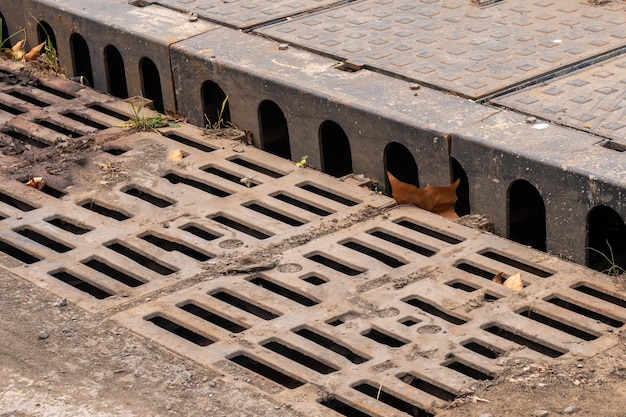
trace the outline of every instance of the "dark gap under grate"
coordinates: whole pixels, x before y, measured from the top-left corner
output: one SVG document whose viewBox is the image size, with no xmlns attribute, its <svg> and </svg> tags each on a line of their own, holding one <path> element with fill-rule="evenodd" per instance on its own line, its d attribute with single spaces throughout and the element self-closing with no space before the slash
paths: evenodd
<svg viewBox="0 0 626 417">
<path fill-rule="evenodd" d="M 249 302 L 232 294 L 225 291 L 219 291 L 214 293 L 208 294 L 213 297 L 228 304 L 241 310 L 254 315 L 264 320 L 271 320 L 280 316 L 263 308 Z"/>
<path fill-rule="evenodd" d="M 159 327 L 169 332 L 187 340 L 199 346 L 207 346 L 213 344 L 214 341 L 166 318 L 157 315 L 147 319 L 147 320 Z"/>
<path fill-rule="evenodd" d="M 0 251 L 7 255 L 24 263 L 28 264 L 32 264 L 42 260 L 35 256 L 20 249 L 4 241 L 0 240 Z"/>
<path fill-rule="evenodd" d="M 324 217 L 329 215 L 333 213 L 333 212 L 308 203 L 282 193 L 272 195 L 272 197 L 286 203 L 310 212 L 319 216 Z"/>
<path fill-rule="evenodd" d="M 372 328 L 361 334 L 364 336 L 376 342 L 393 348 L 397 348 L 405 345 L 407 342 L 401 340 L 388 334 L 378 330 L 374 328 Z"/>
<path fill-rule="evenodd" d="M 242 177 L 235 175 L 225 171 L 213 166 L 210 166 L 201 168 L 201 170 L 208 173 L 219 177 L 235 183 L 241 185 L 245 185 L 241 183 Z M 254 187 L 258 185 L 254 181 L 249 181 L 245 184 L 250 187 Z"/>
<path fill-rule="evenodd" d="M 319 334 L 308 328 L 302 328 L 298 329 L 293 329 L 292 332 L 329 350 L 344 357 L 354 364 L 360 364 L 368 361 L 369 359 L 342 345 L 341 345 L 325 336 Z"/>
<path fill-rule="evenodd" d="M 98 112 L 112 117 L 122 121 L 128 121 L 130 117 L 116 111 L 97 104 L 89 106 L 88 107 Z"/>
<path fill-rule="evenodd" d="M 294 389 L 304 385 L 304 382 L 298 380 L 278 370 L 260 362 L 243 354 L 240 354 L 227 359 L 233 362 L 272 381 L 273 381 L 289 389 Z"/>
<path fill-rule="evenodd" d="M 107 217 L 114 219 L 118 221 L 123 221 L 133 217 L 130 215 L 117 210 L 107 208 L 92 200 L 92 201 L 83 202 L 80 206 L 84 208 Z"/>
<path fill-rule="evenodd" d="M 323 189 L 318 186 L 314 185 L 310 183 L 298 184 L 297 186 L 302 189 L 320 196 L 337 202 L 346 206 L 356 206 L 359 202 L 352 200 L 342 196 Z"/>
<path fill-rule="evenodd" d="M 62 91 L 46 85 L 44 84 L 38 83 L 37 88 L 51 94 L 64 99 L 66 100 L 70 100 L 76 98 L 76 96 L 72 94 Z"/>
<path fill-rule="evenodd" d="M 402 247 L 424 256 L 429 257 L 433 256 L 437 252 L 427 248 L 408 241 L 398 237 L 385 232 L 378 230 L 366 232 L 373 236 L 383 240 Z"/>
<path fill-rule="evenodd" d="M 206 321 L 216 325 L 232 333 L 239 333 L 247 329 L 247 328 L 226 318 L 222 316 L 207 310 L 191 302 L 183 305 L 179 306 L 180 309 L 189 313 Z"/>
<path fill-rule="evenodd" d="M 17 115 L 24 114 L 25 112 L 16 108 L 10 106 L 6 104 L 0 102 L 0 110 L 1 110 L 13 115 Z"/>
<path fill-rule="evenodd" d="M 494 273 L 481 268 L 474 265 L 466 262 L 462 262 L 454 266 L 457 268 L 464 271 L 477 276 L 491 280 L 497 275 Z"/>
<path fill-rule="evenodd" d="M 559 330 L 586 341 L 596 340 L 599 336 L 574 327 L 539 313 L 531 308 L 526 308 L 517 312 L 518 314 L 540 323 L 544 324 L 555 329 Z"/>
<path fill-rule="evenodd" d="M 38 107 L 46 107 L 50 105 L 50 104 L 40 100 L 36 98 L 29 95 L 27 95 L 17 91 L 12 91 L 7 93 L 8 94 L 23 101 L 30 103 Z"/>
<path fill-rule="evenodd" d="M 317 400 L 320 404 L 332 410 L 341 415 L 348 417 L 372 417 L 372 415 L 361 411 L 346 403 L 336 398 L 329 398 L 327 399 Z"/>
<path fill-rule="evenodd" d="M 170 182 L 170 183 L 175 184 L 181 183 L 192 187 L 207 193 L 214 195 L 218 197 L 226 197 L 232 194 L 231 193 L 218 188 L 215 186 L 193 179 L 180 176 L 174 173 L 169 173 L 162 177 Z"/>
<path fill-rule="evenodd" d="M 319 286 L 324 284 L 328 281 L 318 276 L 313 274 L 302 278 L 302 280 L 303 280 L 313 285 Z"/>
<path fill-rule="evenodd" d="M 90 260 L 81 262 L 86 266 L 107 276 L 121 283 L 130 287 L 137 287 L 143 285 L 145 282 L 142 281 L 125 273 L 106 263 L 94 258 Z"/>
<path fill-rule="evenodd" d="M 583 284 L 579 284 L 572 287 L 575 290 L 591 296 L 602 300 L 618 306 L 626 309 L 626 300 L 617 297 L 598 290 Z"/>
<path fill-rule="evenodd" d="M 368 383 L 362 383 L 351 387 L 354 389 L 389 406 L 394 408 L 399 411 L 414 417 L 434 417 L 434 415 L 413 404 L 407 402 L 386 391 L 385 386 L 374 386 Z"/>
<path fill-rule="evenodd" d="M 431 304 L 417 298 L 410 298 L 402 301 L 416 307 L 425 312 L 440 318 L 448 322 L 456 325 L 460 325 L 464 324 L 468 321 L 461 318 L 447 313 L 435 306 Z"/>
<path fill-rule="evenodd" d="M 558 306 L 573 312 L 587 317 L 594 320 L 599 321 L 608 325 L 612 327 L 617 328 L 623 326 L 624 322 L 607 316 L 603 314 L 586 308 L 561 298 L 557 297 L 553 297 L 545 300 L 550 303 Z"/>
<path fill-rule="evenodd" d="M 119 156 L 127 152 L 128 150 L 123 148 L 117 147 L 108 147 L 102 150 L 105 150 L 103 151 L 110 154 L 114 156 Z"/>
<path fill-rule="evenodd" d="M 301 294 L 284 287 L 276 283 L 260 277 L 254 277 L 249 279 L 251 283 L 261 287 L 276 294 L 280 295 L 298 303 L 307 307 L 310 307 L 318 304 L 318 302 L 312 299 Z"/>
<path fill-rule="evenodd" d="M 38 190 L 45 194 L 55 198 L 59 199 L 67 195 L 67 193 L 61 190 L 59 190 L 47 184 L 42 188 L 44 189 Z"/>
<path fill-rule="evenodd" d="M 532 265 L 516 260 L 494 251 L 486 251 L 479 254 L 490 259 L 506 264 L 515 268 L 515 269 L 524 271 L 540 277 L 545 278 L 549 277 L 553 275 L 552 273 L 544 270 Z"/>
<path fill-rule="evenodd" d="M 211 256 L 205 254 L 187 246 L 183 244 L 165 239 L 152 234 L 145 234 L 147 235 L 140 236 L 140 238 L 166 251 L 171 252 L 175 251 L 192 258 L 198 261 L 203 262 L 211 259 Z"/>
<path fill-rule="evenodd" d="M 494 377 L 480 370 L 473 367 L 466 363 L 456 360 L 450 361 L 452 362 L 441 364 L 444 366 L 471 378 L 475 380 L 483 381 L 492 380 L 494 379 Z"/>
<path fill-rule="evenodd" d="M 476 288 L 464 282 L 460 281 L 455 281 L 451 282 L 447 282 L 446 285 L 450 286 L 450 287 L 464 291 L 470 293 L 478 290 L 478 288 Z"/>
<path fill-rule="evenodd" d="M 412 373 L 405 373 L 397 376 L 401 381 L 419 390 L 429 394 L 438 398 L 445 401 L 451 401 L 455 399 L 457 395 L 440 386 L 435 385 L 429 382 L 424 380 L 416 375 Z"/>
<path fill-rule="evenodd" d="M 31 211 L 37 208 L 29 204 L 7 194 L 0 192 L 0 201 L 13 207 L 21 211 L 26 212 Z"/>
<path fill-rule="evenodd" d="M 21 229 L 15 230 L 15 232 L 31 240 L 49 248 L 50 249 L 58 253 L 64 253 L 74 249 L 60 242 L 54 240 L 36 231 L 29 228 L 23 228 Z"/>
<path fill-rule="evenodd" d="M 171 133 L 167 133 L 169 134 L 165 134 L 166 137 L 177 142 L 204 152 L 214 152 L 215 148 L 198 142 L 189 138 L 177 134 Z"/>
<path fill-rule="evenodd" d="M 53 217 L 55 218 L 46 219 L 46 223 L 47 222 L 59 228 L 69 232 L 76 235 L 81 235 L 86 233 L 92 230 L 91 228 L 81 225 L 75 223 L 60 217 Z"/>
<path fill-rule="evenodd" d="M 469 350 L 482 356 L 486 357 L 490 359 L 495 359 L 501 356 L 503 352 L 495 348 L 482 343 L 476 340 L 471 340 L 466 342 L 461 343 L 461 347 L 462 346 Z"/>
<path fill-rule="evenodd" d="M 134 261 L 143 267 L 147 268 L 161 275 L 169 275 L 177 271 L 175 270 L 163 265 L 156 261 L 118 242 L 106 244 L 104 246 Z"/>
<path fill-rule="evenodd" d="M 326 375 L 337 371 L 338 369 L 321 362 L 318 360 L 290 347 L 276 341 L 270 341 L 260 345 L 276 353 L 302 365 L 319 373 Z"/>
<path fill-rule="evenodd" d="M 238 157 L 234 157 L 236 158 L 229 159 L 229 161 L 240 166 L 253 170 L 267 176 L 274 178 L 279 178 L 285 176 L 281 173 L 265 167 L 244 159 Z"/>
<path fill-rule="evenodd" d="M 274 219 L 291 226 L 297 227 L 306 223 L 294 218 L 278 212 L 274 210 L 259 204 L 253 203 L 248 203 L 243 205 L 245 207 L 256 212 L 264 215 Z"/>
<path fill-rule="evenodd" d="M 308 259 L 312 261 L 323 265 L 336 271 L 349 276 L 355 276 L 361 274 L 367 270 L 358 270 L 326 256 L 319 254 L 310 254 L 305 256 Z"/>
<path fill-rule="evenodd" d="M 497 325 L 492 324 L 482 329 L 483 330 L 517 344 L 523 346 L 552 358 L 557 358 L 568 352 L 567 350 L 557 350 L 544 344 L 532 340 L 520 334 L 508 330 Z"/>
<path fill-rule="evenodd" d="M 77 138 L 83 135 L 81 133 L 77 132 L 68 128 L 55 123 L 48 120 L 37 120 L 36 124 L 49 129 L 53 131 L 66 136 L 70 138 Z"/>
<path fill-rule="evenodd" d="M 422 320 L 412 317 L 407 317 L 400 320 L 399 319 L 399 323 L 403 324 L 403 325 L 408 327 L 413 326 L 422 322 Z"/>
<path fill-rule="evenodd" d="M 207 241 L 211 241 L 223 236 L 216 233 L 207 230 L 197 225 L 193 224 L 188 224 L 179 227 L 180 229 L 196 236 Z"/>
<path fill-rule="evenodd" d="M 8 130 L 2 131 L 2 133 L 15 139 L 23 142 L 36 148 L 42 149 L 51 146 L 47 143 L 45 143 L 33 138 L 26 135 L 13 129 L 6 129 Z"/>
<path fill-rule="evenodd" d="M 405 263 L 396 258 L 364 245 L 354 241 L 348 241 L 340 244 L 346 247 L 356 251 L 373 258 L 383 263 L 392 268 L 397 268 L 405 265 Z"/>
<path fill-rule="evenodd" d="M 457 244 L 463 241 L 465 239 L 457 237 L 438 231 L 429 228 L 419 224 L 406 220 L 395 221 L 399 225 L 409 229 L 429 236 L 450 244 Z"/>
<path fill-rule="evenodd" d="M 108 127 L 94 120 L 90 119 L 86 117 L 73 112 L 68 112 L 66 113 L 62 113 L 62 117 L 63 116 L 87 126 L 94 128 L 98 130 L 103 130 L 108 128 Z"/>
<path fill-rule="evenodd" d="M 246 225 L 228 217 L 221 215 L 222 216 L 208 217 L 212 220 L 231 228 L 253 237 L 257 239 L 263 240 L 272 236 L 270 235 Z"/>
<path fill-rule="evenodd" d="M 114 294 L 108 292 L 89 283 L 77 277 L 69 272 L 65 270 L 61 270 L 54 272 L 50 272 L 49 275 L 67 284 L 100 300 L 107 298 Z"/>
<path fill-rule="evenodd" d="M 136 197 L 160 208 L 164 208 L 170 206 L 176 202 L 166 200 L 147 191 L 143 189 L 136 187 L 130 187 L 122 190 L 126 194 Z"/>
</svg>

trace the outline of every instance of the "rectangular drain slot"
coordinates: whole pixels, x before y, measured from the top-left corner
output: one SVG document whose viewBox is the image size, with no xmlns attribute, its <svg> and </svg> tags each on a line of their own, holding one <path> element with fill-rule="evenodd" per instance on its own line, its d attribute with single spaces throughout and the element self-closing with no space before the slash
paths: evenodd
<svg viewBox="0 0 626 417">
<path fill-rule="evenodd" d="M 249 209 L 284 223 L 296 227 L 301 226 L 306 223 L 299 220 L 281 213 L 257 203 L 249 203 L 242 205 Z"/>
<path fill-rule="evenodd" d="M 162 249 L 169 252 L 175 251 L 192 258 L 198 261 L 203 262 L 211 259 L 211 256 L 207 255 L 206 254 L 180 243 L 168 240 L 164 238 L 151 234 L 144 234 L 146 235 L 140 236 L 140 238 Z"/>
<path fill-rule="evenodd" d="M 236 158 L 229 159 L 230 162 L 255 171 L 267 176 L 274 178 L 279 178 L 285 176 L 281 173 L 273 170 L 244 159 L 238 157 L 234 157 Z"/>
<path fill-rule="evenodd" d="M 68 271 L 64 269 L 53 271 L 54 272 L 49 272 L 49 275 L 67 284 L 100 300 L 107 298 L 114 294 L 108 292 L 89 283 L 79 278 Z"/>
<path fill-rule="evenodd" d="M 0 192 L 0 201 L 13 207 L 21 211 L 26 212 L 31 211 L 36 209 L 36 207 L 22 201 L 7 194 Z"/>
<path fill-rule="evenodd" d="M 315 332 L 308 328 L 292 329 L 292 331 L 296 334 L 321 346 L 331 351 L 344 357 L 354 364 L 360 364 L 368 361 L 369 359 L 344 346 L 337 343 L 329 338 Z"/>
<path fill-rule="evenodd" d="M 23 101 L 30 103 L 38 107 L 46 107 L 50 105 L 50 104 L 40 100 L 36 98 L 29 95 L 27 95 L 17 91 L 12 91 L 7 93 L 8 94 Z"/>
<path fill-rule="evenodd" d="M 376 342 L 393 348 L 397 348 L 403 346 L 408 342 L 401 340 L 385 332 L 383 332 L 375 328 L 370 328 L 370 329 L 360 334 Z"/>
<path fill-rule="evenodd" d="M 209 146 L 198 142 L 189 138 L 177 134 L 171 133 L 167 133 L 169 134 L 165 134 L 166 137 L 184 145 L 197 149 L 203 152 L 212 152 L 216 149 Z"/>
<path fill-rule="evenodd" d="M 250 282 L 267 290 L 287 298 L 298 303 L 307 307 L 310 307 L 318 304 L 318 302 L 312 299 L 301 294 L 284 287 L 276 283 L 261 277 L 248 278 Z"/>
<path fill-rule="evenodd" d="M 335 270 L 343 274 L 350 276 L 355 276 L 360 274 L 366 271 L 366 269 L 361 269 L 361 270 L 353 268 L 345 264 L 321 254 L 314 253 L 312 254 L 305 255 L 306 258 L 314 262 L 318 263 Z"/>
<path fill-rule="evenodd" d="M 20 110 L 10 106 L 3 103 L 0 103 L 0 110 L 1 110 L 13 115 L 19 115 L 25 113 L 24 111 Z"/>
<path fill-rule="evenodd" d="M 48 86 L 41 83 L 37 84 L 37 88 L 48 93 L 64 99 L 66 100 L 70 100 L 76 98 L 76 96 L 72 94 L 62 91 L 56 89 Z"/>
<path fill-rule="evenodd" d="M 523 346 L 552 358 L 557 358 L 568 352 L 566 349 L 558 350 L 536 341 L 530 339 L 518 333 L 506 329 L 495 324 L 488 324 L 483 330 L 517 344 Z"/>
<path fill-rule="evenodd" d="M 399 225 L 409 229 L 429 236 L 450 244 L 456 244 L 460 243 L 465 240 L 462 238 L 443 233 L 413 222 L 406 220 L 399 220 L 394 222 Z"/>
<path fill-rule="evenodd" d="M 41 149 L 50 146 L 48 143 L 42 142 L 36 139 L 26 135 L 13 129 L 6 129 L 8 130 L 2 131 L 2 133 L 15 139 L 23 142 L 33 147 Z"/>
<path fill-rule="evenodd" d="M 276 353 L 302 365 L 324 375 L 335 372 L 339 369 L 330 366 L 297 350 L 276 341 L 269 341 L 260 345 Z"/>
<path fill-rule="evenodd" d="M 531 308 L 526 308 L 516 312 L 519 314 L 530 319 L 569 334 L 582 340 L 589 341 L 597 339 L 599 336 L 574 327 L 539 313 Z"/>
<path fill-rule="evenodd" d="M 174 201 L 170 201 L 151 193 L 144 189 L 136 186 L 132 186 L 122 189 L 121 191 L 127 194 L 138 198 L 160 208 L 164 208 L 170 206 L 176 202 Z"/>
<path fill-rule="evenodd" d="M 193 315 L 218 326 L 232 333 L 239 333 L 249 328 L 243 326 L 215 313 L 207 310 L 191 302 L 177 307 Z"/>
<path fill-rule="evenodd" d="M 371 417 L 371 415 L 361 411 L 335 397 L 321 400 L 317 400 L 320 404 L 332 410 L 341 415 L 348 417 Z"/>
<path fill-rule="evenodd" d="M 64 192 L 53 187 L 48 184 L 46 184 L 40 191 L 52 197 L 59 199 L 68 194 Z"/>
<path fill-rule="evenodd" d="M 311 183 L 304 183 L 302 184 L 298 184 L 297 186 L 302 189 L 320 196 L 337 202 L 346 206 L 356 206 L 359 202 L 326 190 L 318 186 Z"/>
<path fill-rule="evenodd" d="M 265 309 L 240 298 L 228 292 L 224 291 L 219 291 L 214 293 L 208 294 L 215 298 L 241 310 L 247 312 L 256 316 L 264 320 L 271 320 L 280 316 L 276 314 Z"/>
<path fill-rule="evenodd" d="M 396 258 L 364 245 L 355 241 L 347 241 L 340 244 L 346 247 L 356 251 L 373 258 L 383 263 L 392 268 L 397 268 L 405 265 L 405 263 Z"/>
<path fill-rule="evenodd" d="M 413 404 L 407 402 L 388 392 L 384 386 L 378 385 L 375 386 L 369 383 L 362 383 L 351 387 L 354 389 L 389 406 L 394 408 L 399 411 L 414 417 L 434 417 L 434 415 Z"/>
<path fill-rule="evenodd" d="M 83 135 L 68 128 L 52 122 L 48 120 L 39 120 L 35 122 L 40 126 L 47 128 L 53 131 L 66 136 L 70 138 L 77 138 Z"/>
<path fill-rule="evenodd" d="M 79 225 L 67 219 L 59 217 L 54 217 L 44 220 L 47 222 L 59 228 L 69 232 L 76 235 L 82 235 L 92 230 L 94 230 L 83 225 Z"/>
<path fill-rule="evenodd" d="M 212 166 L 207 166 L 209 167 L 205 167 L 199 168 L 203 171 L 222 178 L 240 185 L 244 185 L 250 187 L 254 187 L 258 185 L 257 183 L 249 179 L 245 184 L 242 181 L 243 177 L 238 176 L 225 171 L 216 167 Z"/>
<path fill-rule="evenodd" d="M 50 249 L 58 253 L 64 253 L 74 249 L 60 242 L 54 240 L 38 232 L 27 227 L 16 229 L 15 232 L 31 240 L 49 248 Z"/>
<path fill-rule="evenodd" d="M 471 351 L 487 358 L 491 359 L 495 359 L 499 357 L 504 353 L 501 350 L 483 343 L 478 340 L 470 340 L 462 343 L 460 345 Z"/>
<path fill-rule="evenodd" d="M 113 279 L 125 285 L 134 288 L 142 285 L 146 282 L 140 280 L 121 271 L 97 258 L 93 258 L 93 259 L 82 261 L 84 265 Z"/>
<path fill-rule="evenodd" d="M 129 116 L 120 113 L 113 110 L 97 104 L 89 106 L 88 107 L 98 112 L 112 117 L 122 121 L 127 121 L 129 120 Z"/>
<path fill-rule="evenodd" d="M 467 262 L 463 262 L 454 266 L 459 269 L 469 273 L 486 279 L 491 280 L 497 275 L 490 271 L 488 271 L 472 264 Z"/>
<path fill-rule="evenodd" d="M 42 260 L 35 256 L 20 249 L 0 239 L 0 251 L 7 255 L 24 263 L 28 264 L 32 264 Z"/>
<path fill-rule="evenodd" d="M 446 367 L 462 374 L 476 380 L 482 381 L 493 380 L 494 378 L 493 376 L 478 369 L 463 361 L 458 360 L 454 360 L 450 362 L 444 362 L 442 365 Z"/>
<path fill-rule="evenodd" d="M 626 300 L 622 299 L 590 287 L 583 284 L 579 284 L 572 287 L 575 290 L 618 306 L 626 309 Z"/>
<path fill-rule="evenodd" d="M 316 215 L 323 217 L 327 216 L 333 213 L 333 212 L 308 203 L 297 199 L 288 195 L 281 193 L 273 194 L 272 197 L 286 203 L 310 212 Z"/>
<path fill-rule="evenodd" d="M 218 197 L 226 197 L 232 194 L 231 193 L 218 188 L 215 186 L 196 180 L 185 177 L 180 176 L 174 173 L 169 173 L 162 177 L 173 184 L 182 183 L 189 186 L 210 194 L 214 195 Z"/>
<path fill-rule="evenodd" d="M 303 280 L 313 285 L 319 286 L 324 284 L 328 282 L 327 280 L 314 274 L 311 274 L 301 278 Z"/>
<path fill-rule="evenodd" d="M 435 385 L 427 381 L 412 373 L 405 373 L 397 376 L 401 381 L 419 390 L 429 394 L 438 398 L 445 401 L 451 401 L 455 399 L 457 395 L 440 386 Z"/>
<path fill-rule="evenodd" d="M 73 112 L 65 112 L 67 113 L 62 113 L 62 117 L 63 116 L 80 123 L 86 126 L 99 130 L 103 130 L 109 127 L 100 123 L 88 118 Z"/>
<path fill-rule="evenodd" d="M 423 246 L 418 245 L 414 243 L 388 233 L 381 230 L 374 230 L 372 231 L 368 231 L 367 233 L 373 236 L 396 245 L 404 248 L 421 255 L 428 257 L 430 257 L 437 253 L 435 251 L 430 249 Z"/>
<path fill-rule="evenodd" d="M 280 371 L 243 354 L 240 354 L 227 359 L 233 362 L 272 381 L 273 381 L 289 389 L 294 389 L 304 385 L 304 382 L 298 380 Z"/>
<path fill-rule="evenodd" d="M 450 286 L 450 287 L 464 291 L 469 293 L 474 292 L 478 290 L 479 289 L 466 283 L 462 281 L 456 280 L 455 281 L 447 282 L 446 285 Z"/>
<path fill-rule="evenodd" d="M 573 312 L 587 317 L 594 320 L 599 321 L 608 325 L 615 328 L 621 327 L 625 324 L 623 321 L 617 320 L 600 313 L 588 309 L 571 302 L 558 297 L 553 297 L 545 300 L 550 303 L 558 306 Z"/>
<path fill-rule="evenodd" d="M 518 270 L 521 270 L 540 277 L 545 278 L 549 277 L 553 275 L 553 273 L 544 270 L 532 265 L 516 260 L 497 252 L 492 250 L 489 250 L 484 252 L 480 252 L 480 256 L 481 255 L 488 258 L 508 265 L 513 267 Z"/>
<path fill-rule="evenodd" d="M 84 208 L 104 216 L 114 219 L 118 221 L 123 221 L 128 219 L 133 216 L 118 210 L 112 209 L 107 208 L 97 202 L 93 200 L 89 200 L 78 205 Z"/>
<path fill-rule="evenodd" d="M 195 224 L 187 224 L 179 227 L 182 230 L 187 232 L 207 241 L 211 241 L 216 239 L 222 236 L 214 232 L 211 232 L 200 226 Z"/>
<path fill-rule="evenodd" d="M 169 332 L 187 340 L 199 346 L 207 346 L 213 344 L 214 341 L 187 328 L 164 317 L 156 315 L 146 319 L 149 321 L 159 327 Z"/>
<path fill-rule="evenodd" d="M 214 217 L 208 217 L 212 220 L 231 228 L 258 239 L 263 240 L 273 236 L 256 229 L 223 215 L 219 215 Z"/>
<path fill-rule="evenodd" d="M 118 242 L 112 242 L 114 243 L 105 244 L 104 246 L 134 261 L 140 265 L 164 276 L 174 273 L 176 270 L 170 268 L 130 248 L 129 247 Z"/>
<path fill-rule="evenodd" d="M 465 324 L 467 320 L 454 316 L 443 311 L 439 308 L 431 304 L 417 298 L 413 297 L 402 301 L 416 307 L 425 312 L 440 318 L 448 322 L 456 325 L 460 325 Z"/>
</svg>

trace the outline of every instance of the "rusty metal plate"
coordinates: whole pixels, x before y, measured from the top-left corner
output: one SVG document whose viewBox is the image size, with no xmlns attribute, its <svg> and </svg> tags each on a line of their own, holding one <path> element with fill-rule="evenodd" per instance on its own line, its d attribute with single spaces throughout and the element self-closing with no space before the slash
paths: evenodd
<svg viewBox="0 0 626 417">
<path fill-rule="evenodd" d="M 530 114 L 562 124 L 591 132 L 615 140 L 620 141 L 622 145 L 626 145 L 626 104 L 624 100 L 626 96 L 626 57 L 621 56 L 610 60 L 597 64 L 556 79 L 493 100 L 493 102 L 525 113 Z"/>
<path fill-rule="evenodd" d="M 495 2 L 491 7 L 482 8 L 465 0 L 364 0 L 319 13 L 302 16 L 257 30 L 261 34 L 358 64 L 473 98 L 479 98 L 574 64 L 589 58 L 626 46 L 626 5 L 619 1 L 598 7 L 579 0 L 537 1 L 522 4 L 514 1 Z"/>
</svg>

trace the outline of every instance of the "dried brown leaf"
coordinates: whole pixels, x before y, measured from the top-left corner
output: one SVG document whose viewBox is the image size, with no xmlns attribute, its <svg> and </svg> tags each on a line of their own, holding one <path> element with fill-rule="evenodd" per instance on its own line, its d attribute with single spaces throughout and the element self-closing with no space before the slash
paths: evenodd
<svg viewBox="0 0 626 417">
<path fill-rule="evenodd" d="M 438 186 L 432 187 L 429 185 L 422 189 L 412 184 L 406 183 L 397 179 L 389 172 L 387 172 L 392 191 L 392 195 L 398 204 L 414 204 L 421 208 L 450 219 L 455 219 L 459 217 L 454 210 L 454 206 L 457 200 L 456 190 L 460 182 L 459 178 L 452 184 L 448 186 Z"/>
<path fill-rule="evenodd" d="M 503 272 L 500 272 L 491 280 L 497 284 L 503 284 Z"/>
<path fill-rule="evenodd" d="M 29 52 L 24 55 L 24 60 L 27 61 L 31 61 L 37 59 L 40 55 L 43 48 L 46 42 L 42 42 L 42 43 L 32 48 Z"/>
<path fill-rule="evenodd" d="M 514 290 L 520 290 L 524 288 L 524 284 L 522 279 L 521 278 L 521 274 L 522 273 L 518 272 L 506 279 L 503 283 L 503 285 Z"/>
</svg>

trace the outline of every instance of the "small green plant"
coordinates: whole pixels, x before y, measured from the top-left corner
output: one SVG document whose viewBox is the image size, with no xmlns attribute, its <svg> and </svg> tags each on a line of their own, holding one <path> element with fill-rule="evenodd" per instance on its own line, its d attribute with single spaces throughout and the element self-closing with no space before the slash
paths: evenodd
<svg viewBox="0 0 626 417">
<path fill-rule="evenodd" d="M 210 120 L 206 115 L 206 113 L 204 116 L 208 123 L 207 124 L 207 128 L 214 129 L 219 129 L 224 128 L 226 124 L 223 118 L 224 113 L 229 97 L 227 94 L 226 96 L 222 103 L 221 107 L 217 112 L 217 121 L 213 123 Z"/>
<path fill-rule="evenodd" d="M 610 257 L 605 254 L 599 250 L 592 247 L 588 247 L 586 248 L 600 255 L 609 263 L 610 267 L 602 271 L 602 272 L 607 274 L 613 276 L 619 275 L 626 272 L 626 270 L 618 265 L 617 266 L 612 248 L 607 239 L 606 241 L 607 245 L 609 249 L 609 253 Z"/>
<path fill-rule="evenodd" d="M 133 114 L 128 121 L 119 127 L 130 128 L 142 131 L 147 131 L 151 130 L 156 131 L 157 128 L 164 126 L 166 122 L 164 116 L 159 113 L 156 113 L 152 115 L 147 115 L 144 111 L 144 104 L 135 105 L 134 103 L 130 103 L 131 110 Z"/>
<path fill-rule="evenodd" d="M 42 29 L 46 36 L 46 40 L 44 42 L 45 63 L 49 69 L 56 73 L 60 72 L 60 70 L 56 48 L 55 48 L 50 36 L 43 25 L 38 21 L 37 22 L 38 26 Z"/>
<path fill-rule="evenodd" d="M 308 155 L 305 155 L 301 157 L 300 161 L 296 162 L 296 166 L 301 167 L 305 167 L 307 163 Z"/>
</svg>

